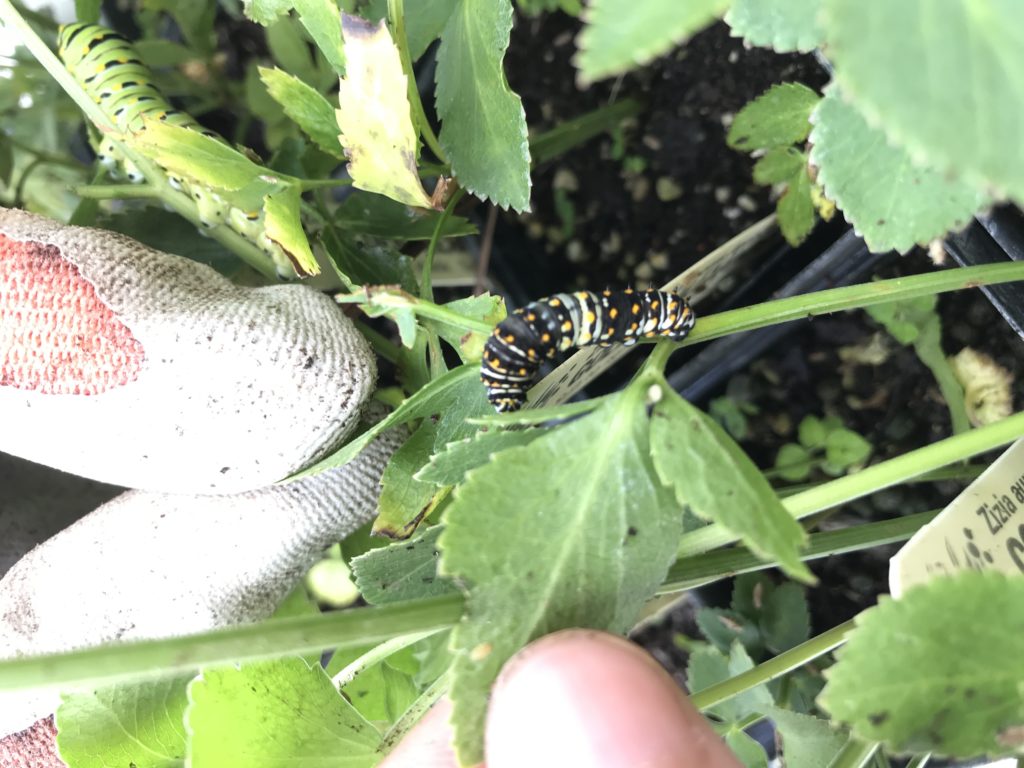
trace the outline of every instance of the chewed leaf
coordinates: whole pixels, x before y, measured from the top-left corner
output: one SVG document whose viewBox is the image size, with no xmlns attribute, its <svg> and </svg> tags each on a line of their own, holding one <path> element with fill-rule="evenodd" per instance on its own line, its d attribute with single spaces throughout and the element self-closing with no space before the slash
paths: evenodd
<svg viewBox="0 0 1024 768">
<path fill-rule="evenodd" d="M 818 701 L 837 721 L 847 723 L 860 738 L 884 742 L 897 751 L 928 752 L 955 757 L 1020 752 L 1024 742 L 1024 615 L 1024 578 L 992 572 L 965 571 L 953 576 L 944 576 L 910 590 L 897 601 L 883 596 L 877 606 L 862 613 L 837 663 L 826 672 L 828 683 Z"/>
<path fill-rule="evenodd" d="M 399 53 L 384 22 L 372 23 L 355 16 L 342 14 L 342 26 L 346 56 L 346 75 L 339 82 L 339 108 L 336 113 L 341 143 L 349 160 L 348 170 L 355 187 L 380 194 L 414 207 L 429 208 L 434 207 L 420 182 L 416 164 L 418 152 L 417 135 L 412 122 L 408 93 L 408 80 L 402 68 Z"/>
</svg>

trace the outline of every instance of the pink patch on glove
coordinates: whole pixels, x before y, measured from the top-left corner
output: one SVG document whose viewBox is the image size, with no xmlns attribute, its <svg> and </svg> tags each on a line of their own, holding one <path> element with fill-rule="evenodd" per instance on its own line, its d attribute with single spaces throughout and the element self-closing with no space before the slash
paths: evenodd
<svg viewBox="0 0 1024 768">
<path fill-rule="evenodd" d="M 145 358 L 143 347 L 128 328 L 101 300 L 93 287 L 80 273 L 78 268 L 63 258 L 56 247 L 34 242 L 19 242 L 0 235 L 0 349 L 4 351 L 0 365 L 0 385 L 50 394 L 95 395 L 127 384 L 137 379 Z"/>
</svg>

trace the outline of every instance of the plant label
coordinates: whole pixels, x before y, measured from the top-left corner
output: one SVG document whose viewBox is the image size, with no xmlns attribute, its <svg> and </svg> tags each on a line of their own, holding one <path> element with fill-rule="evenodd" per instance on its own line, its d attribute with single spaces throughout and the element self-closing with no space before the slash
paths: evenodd
<svg viewBox="0 0 1024 768">
<path fill-rule="evenodd" d="M 910 540 L 890 561 L 890 591 L 895 598 L 910 588 L 942 575 L 949 575 L 966 569 L 981 570 L 993 569 L 1008 573 L 1024 574 L 1024 438 L 1015 443 L 973 482 L 933 520 L 917 532 Z"/>
</svg>

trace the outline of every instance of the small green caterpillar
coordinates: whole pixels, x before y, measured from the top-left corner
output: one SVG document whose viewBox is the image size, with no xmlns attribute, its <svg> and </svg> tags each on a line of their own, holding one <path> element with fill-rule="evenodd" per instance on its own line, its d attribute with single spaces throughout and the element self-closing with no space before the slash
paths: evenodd
<svg viewBox="0 0 1024 768">
<path fill-rule="evenodd" d="M 72 75 L 106 113 L 122 133 L 142 130 L 144 118 L 157 119 L 168 124 L 188 128 L 225 143 L 222 137 L 202 126 L 188 114 L 172 107 L 151 81 L 152 73 L 142 61 L 129 41 L 113 30 L 95 24 L 76 23 L 61 26 L 58 36 L 58 54 Z M 262 211 L 244 211 L 231 205 L 215 192 L 193 181 L 168 173 L 168 184 L 193 198 L 201 224 L 208 228 L 225 225 L 264 251 L 272 258 L 280 275 L 291 278 L 295 273 L 292 263 L 283 249 L 266 235 Z M 145 181 L 142 172 L 121 150 L 113 138 L 103 137 L 96 149 L 99 161 L 116 178 L 121 176 L 134 183 Z"/>
</svg>

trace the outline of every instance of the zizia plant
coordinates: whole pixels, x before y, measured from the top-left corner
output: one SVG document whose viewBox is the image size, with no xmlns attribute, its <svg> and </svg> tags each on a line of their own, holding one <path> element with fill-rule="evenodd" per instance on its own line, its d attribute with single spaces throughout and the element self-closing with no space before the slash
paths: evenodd
<svg viewBox="0 0 1024 768">
<path fill-rule="evenodd" d="M 194 767 L 242 765 L 246 753 L 286 765 L 301 744 L 303 758 L 354 766 L 374 766 L 442 694 L 452 698 L 457 753 L 466 766 L 480 762 L 487 694 L 503 663 L 534 637 L 580 625 L 624 633 L 638 622 L 650 601 L 738 574 L 777 567 L 797 582 L 814 583 L 807 561 L 910 538 L 932 513 L 818 533 L 806 519 L 851 500 L 995 449 L 1024 436 L 1022 413 L 847 474 L 869 457 L 860 443 L 833 467 L 838 477 L 782 497 L 723 428 L 667 386 L 666 362 L 677 348 L 773 324 L 1024 278 L 1024 266 L 1015 263 L 949 270 L 825 291 L 704 316 L 685 342 L 657 342 L 628 386 L 603 398 L 569 403 L 607 353 L 579 352 L 573 377 L 557 368 L 522 411 L 495 415 L 479 381 L 481 349 L 506 308 L 491 294 L 435 302 L 432 271 L 440 240 L 476 231 L 455 207 L 470 196 L 519 212 L 530 205 L 530 167 L 618 124 L 639 108 L 628 100 L 531 138 L 522 108 L 501 70 L 514 14 L 510 0 L 336 3 L 331 0 L 251 0 L 244 17 L 265 27 L 271 62 L 247 68 L 244 83 L 223 85 L 217 99 L 238 109 L 241 124 L 262 120 L 271 156 L 265 161 L 231 142 L 176 125 L 121 128 L 67 71 L 36 31 L 54 29 L 0 0 L 0 18 L 144 180 L 136 185 L 84 172 L 59 145 L 35 148 L 21 128 L 0 155 L 2 180 L 19 176 L 15 199 L 32 201 L 31 166 L 56 164 L 81 198 L 64 204 L 76 222 L 132 227 L 124 214 L 102 214 L 97 201 L 132 198 L 163 204 L 195 226 L 205 211 L 180 185 L 215 196 L 214 211 L 263 210 L 260 228 L 215 226 L 213 261 L 242 280 L 269 280 L 321 273 L 339 302 L 394 322 L 396 341 L 367 324 L 363 328 L 380 356 L 395 364 L 404 392 L 379 394 L 393 405 L 390 415 L 302 474 L 344 465 L 381 431 L 407 424 L 411 434 L 385 470 L 376 532 L 407 540 L 380 547 L 355 536 L 341 545 L 367 607 L 322 613 L 298 596 L 276 620 L 214 633 L 0 662 L 0 688 L 91 685 L 67 697 L 57 717 L 62 755 L 72 768 L 102 760 L 146 766 L 186 753 Z M 823 98 L 790 85 L 801 102 L 789 143 L 759 143 L 764 181 L 786 184 L 806 230 L 812 183 L 862 232 L 872 248 L 903 248 L 941 236 L 997 197 L 1024 200 L 1016 127 L 1024 123 L 1019 91 L 1024 49 L 1002 31 L 1023 28 L 1018 8 L 992 3 L 986 13 L 967 13 L 967 0 L 943 0 L 946 13 L 888 0 L 691 0 L 593 0 L 584 11 L 577 61 L 581 83 L 617 75 L 666 51 L 724 13 L 735 34 L 782 51 L 823 46 L 835 62 L 836 81 Z M 730 610 L 700 616 L 708 643 L 693 650 L 688 673 L 694 700 L 748 764 L 765 764 L 745 728 L 770 717 L 783 737 L 787 765 L 864 765 L 878 750 L 961 756 L 1014 751 L 1024 699 L 1018 650 L 1024 582 L 996 574 L 966 573 L 919 589 L 811 638 L 799 585 L 739 580 Z M 154 1 L 142 4 L 140 50 L 163 89 L 196 104 L 204 91 L 168 65 L 214 69 L 213 13 Z M 177 218 L 147 207 L 140 215 L 168 250 L 191 251 L 196 240 Z M 430 49 L 437 58 L 433 94 L 440 131 L 428 121 L 412 67 Z M 834 423 L 808 424 L 806 450 L 856 442 Z M 186 44 L 166 44 L 153 34 L 164 11 L 176 20 Z M 929 99 L 923 78 L 943 63 L 944 99 Z M 563 0 L 528 3 L 524 12 L 582 9 Z M 987 707 L 939 690 L 951 679 Z M 79 1 L 79 20 L 96 21 L 98 5 Z M 347 184 L 358 190 L 338 204 L 326 191 Z M 970 654 L 979 628 L 987 628 L 985 655 Z M 823 692 L 806 668 L 829 666 Z M 786 174 L 763 172 L 769 157 L 785 162 Z M 40 76 L 36 92 L 53 94 L 52 83 Z"/>
</svg>

